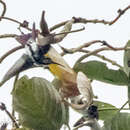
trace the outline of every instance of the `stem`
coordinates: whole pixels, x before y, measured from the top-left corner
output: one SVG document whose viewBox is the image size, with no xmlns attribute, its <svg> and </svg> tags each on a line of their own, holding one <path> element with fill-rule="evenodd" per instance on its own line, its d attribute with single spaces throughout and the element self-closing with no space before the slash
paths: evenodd
<svg viewBox="0 0 130 130">
<path fill-rule="evenodd" d="M 65 25 L 69 20 L 68 20 L 66 21 L 65 21 L 55 25 L 48 30 L 52 31 L 60 27 Z"/>
<path fill-rule="evenodd" d="M 110 63 L 113 65 L 117 66 L 118 67 L 122 70 L 123 70 L 123 67 L 120 65 L 115 62 L 117 61 L 114 61 L 108 58 L 103 55 L 99 54 L 92 54 L 97 57 Z M 82 49 L 80 50 L 79 51 L 79 52 L 90 53 L 90 51 Z"/>
<path fill-rule="evenodd" d="M 1 17 L 1 19 L 3 19 L 11 21 L 18 24 L 22 27 L 28 29 L 26 30 L 32 31 L 32 29 L 28 28 L 29 27 L 22 25 L 24 24 L 12 18 L 6 17 Z"/>
<path fill-rule="evenodd" d="M 13 38 L 19 36 L 15 34 L 2 34 L 4 35 L 0 35 L 0 38 Z"/>
<path fill-rule="evenodd" d="M 129 108 L 114 108 L 110 107 L 112 108 L 106 108 L 98 109 L 98 111 L 103 111 L 116 110 L 120 111 L 123 110 L 129 110 Z"/>
<path fill-rule="evenodd" d="M 12 115 L 10 113 L 8 110 L 5 110 L 5 111 L 12 121 L 16 128 L 19 128 L 19 126 Z"/>
<path fill-rule="evenodd" d="M 58 35 L 67 34 L 77 32 L 85 30 L 85 27 L 84 27 L 80 29 L 79 29 L 66 32 L 60 32 L 62 33 L 55 34 L 55 36 Z"/>
<path fill-rule="evenodd" d="M 123 109 L 127 104 L 128 102 L 129 104 L 129 100 L 125 102 L 119 110 L 118 112 L 120 112 L 122 109 L 123 111 Z"/>
<path fill-rule="evenodd" d="M 19 128 L 19 126 L 12 115 L 10 113 L 6 108 L 5 104 L 3 103 L 1 103 L 0 108 L 1 110 L 6 112 L 6 113 L 15 125 L 16 128 Z"/>
<path fill-rule="evenodd" d="M 104 48 L 97 49 L 93 51 L 89 52 L 91 53 L 86 54 L 79 58 L 76 62 L 77 63 L 81 62 L 81 61 L 90 56 L 98 53 L 99 52 L 107 50 L 116 51 L 120 51 L 126 49 L 124 47 L 118 48 L 115 49 L 117 50 L 114 50 L 108 47 L 102 47 Z"/>
<path fill-rule="evenodd" d="M 13 84 L 13 88 L 12 93 L 15 88 L 15 85 L 19 77 L 19 75 L 18 73 L 15 77 L 14 83 Z M 13 107 L 12 108 L 12 115 L 15 119 L 15 111 Z M 13 127 L 17 125 L 13 122 L 12 127 L 13 125 Z M 12 97 L 12 105 L 13 103 L 13 95 Z"/>
<path fill-rule="evenodd" d="M 81 23 L 85 24 L 90 23 L 94 23 L 94 24 L 98 23 L 106 25 L 106 24 L 111 26 L 112 25 L 117 22 L 122 15 L 129 9 L 130 9 L 130 5 L 128 6 L 124 9 L 123 10 L 119 9 L 118 11 L 118 15 L 112 20 L 111 21 L 107 21 L 103 19 L 103 20 L 94 19 L 90 20 L 83 18 L 79 17 L 79 18 L 74 17 L 72 18 L 76 21 L 73 23 Z M 57 24 L 50 28 L 50 31 L 52 31 L 60 27 L 65 25 L 68 21 L 69 20 L 62 22 L 58 24 Z"/>
<path fill-rule="evenodd" d="M 128 95 L 129 103 L 128 101 L 129 105 L 129 109 L 130 107 L 130 82 L 128 85 L 128 91 L 127 89 L 128 93 Z"/>
<path fill-rule="evenodd" d="M 5 15 L 6 11 L 6 5 L 4 1 L 0 0 L 0 2 L 3 6 L 3 10 L 1 16 L 0 17 L 0 21 L 2 16 L 3 17 Z"/>
<path fill-rule="evenodd" d="M 73 53 L 77 52 L 82 49 L 90 46 L 96 43 L 102 43 L 102 41 L 100 40 L 94 40 L 89 42 L 88 42 L 81 45 L 76 48 L 67 49 L 61 46 L 60 46 L 63 51 L 62 55 L 61 53 L 62 56 L 66 54 L 66 53 L 70 54 L 74 54 Z"/>
<path fill-rule="evenodd" d="M 10 50 L 3 55 L 0 59 L 0 63 L 8 56 L 18 50 L 24 48 L 23 46 L 20 46 L 16 47 Z"/>
</svg>

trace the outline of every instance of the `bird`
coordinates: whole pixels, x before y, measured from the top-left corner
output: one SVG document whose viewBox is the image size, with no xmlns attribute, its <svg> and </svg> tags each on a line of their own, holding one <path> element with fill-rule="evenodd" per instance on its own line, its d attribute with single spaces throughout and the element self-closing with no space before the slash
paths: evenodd
<svg viewBox="0 0 130 130">
<path fill-rule="evenodd" d="M 76 79 L 76 72 L 68 65 L 64 59 L 51 44 L 54 43 L 55 43 L 55 38 L 54 40 L 55 34 L 51 34 L 44 18 L 44 10 L 43 13 L 41 20 L 40 25 L 43 24 L 41 27 L 41 34 L 40 31 L 35 29 L 35 23 L 33 23 L 33 25 L 32 32 L 27 34 L 23 34 L 14 38 L 20 43 L 21 43 L 25 50 L 24 54 L 18 59 L 12 67 L 8 70 L 0 83 L 0 87 L 1 86 L 7 81 L 14 76 L 20 73 L 21 72 L 34 67 L 39 67 L 48 68 L 51 73 L 58 79 L 62 82 L 61 90 L 63 94 L 64 97 L 69 97 L 77 95 L 79 95 L 79 92 L 76 86 L 77 86 Z"/>
</svg>

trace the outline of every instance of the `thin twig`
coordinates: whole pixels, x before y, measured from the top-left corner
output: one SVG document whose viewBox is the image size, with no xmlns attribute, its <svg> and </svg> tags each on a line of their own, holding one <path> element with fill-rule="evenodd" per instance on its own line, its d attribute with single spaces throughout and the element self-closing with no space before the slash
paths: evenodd
<svg viewBox="0 0 130 130">
<path fill-rule="evenodd" d="M 108 24 L 106 25 L 112 25 L 117 22 L 120 17 L 129 9 L 130 9 L 130 5 L 128 6 L 124 9 L 123 10 L 119 9 L 118 12 L 118 16 L 112 20 L 110 21 L 102 20 L 94 19 L 90 20 L 83 18 L 79 18 L 73 17 L 74 20 L 75 18 L 75 22 L 73 23 L 84 23 L 82 24 L 92 23 L 96 24 L 97 23 L 106 24 L 104 25 Z M 52 31 L 60 27 L 65 25 L 68 21 L 69 20 L 62 22 L 51 27 L 50 30 L 51 31 Z"/>
<path fill-rule="evenodd" d="M 91 45 L 92 45 L 99 42 L 100 43 L 104 43 L 104 41 L 98 40 L 94 40 L 86 43 L 85 43 L 82 45 L 76 48 L 67 49 L 61 46 L 60 46 L 63 51 L 61 54 L 63 56 L 66 54 L 72 54 L 76 52 L 90 53 L 89 54 L 92 52 L 90 51 L 82 48 L 89 47 Z M 124 69 L 123 68 L 122 66 L 118 64 L 114 61 L 108 58 L 103 55 L 98 54 L 94 53 L 93 55 L 97 57 L 103 59 L 101 60 L 105 60 L 111 63 L 111 64 L 116 66 L 120 68 L 120 69 Z M 112 51 L 113 50 L 115 50 L 117 49 L 111 46 Z M 110 45 L 108 44 L 107 45 L 110 49 Z"/>
<path fill-rule="evenodd" d="M 66 54 L 66 53 L 71 54 L 77 52 L 83 48 L 85 48 L 90 46 L 96 43 L 102 43 L 102 41 L 100 40 L 95 40 L 88 42 L 81 45 L 75 48 L 67 49 L 61 46 L 60 46 L 63 51 L 63 53 L 61 53 L 62 56 Z"/>
<path fill-rule="evenodd" d="M 19 126 L 12 115 L 10 113 L 6 108 L 5 104 L 3 103 L 1 103 L 0 108 L 1 110 L 6 112 L 6 113 L 15 125 L 16 128 L 19 128 Z"/>
<path fill-rule="evenodd" d="M 48 30 L 52 31 L 60 27 L 65 25 L 69 20 L 68 20 L 66 21 L 65 21 L 55 25 Z"/>
<path fill-rule="evenodd" d="M 21 25 L 22 23 L 12 18 L 6 17 L 1 17 L 1 19 L 3 19 L 11 21 Z"/>
<path fill-rule="evenodd" d="M 19 36 L 15 34 L 2 34 L 4 35 L 0 35 L 0 38 L 13 38 Z"/>
<path fill-rule="evenodd" d="M 115 108 L 112 107 L 108 108 L 104 108 L 100 109 L 99 107 L 98 111 L 106 111 L 113 110 L 114 111 L 115 110 L 119 111 L 121 108 Z M 122 108 L 123 111 L 124 110 L 129 110 L 129 108 Z"/>
<path fill-rule="evenodd" d="M 122 70 L 123 70 L 123 66 L 122 66 L 117 63 L 115 62 L 117 61 L 114 61 L 108 58 L 103 55 L 99 54 L 93 54 L 93 56 L 95 56 L 110 63 L 113 65 L 117 66 L 118 67 Z M 92 52 L 84 49 L 80 49 L 79 52 L 89 53 Z"/>
<path fill-rule="evenodd" d="M 20 26 L 17 28 L 21 34 L 24 34 L 21 29 L 21 26 Z"/>
<path fill-rule="evenodd" d="M 20 46 L 16 47 L 10 50 L 3 55 L 0 59 L 0 63 L 8 56 L 18 50 L 24 48 L 23 46 Z"/>
<path fill-rule="evenodd" d="M 92 23 L 99 23 L 111 25 L 117 22 L 120 17 L 129 9 L 130 9 L 130 5 L 128 6 L 124 9 L 122 10 L 120 9 L 116 12 L 118 12 L 118 16 L 117 14 L 116 18 L 114 18 L 114 19 L 110 21 L 102 20 L 95 19 L 93 20 L 89 20 L 82 18 L 77 18 L 73 17 L 75 18 L 75 22 L 78 23 L 85 23 L 83 24 Z"/>
<path fill-rule="evenodd" d="M 19 126 L 12 115 L 10 113 L 8 110 L 5 110 L 5 111 L 12 121 L 15 125 L 16 128 L 19 128 Z"/>
<path fill-rule="evenodd" d="M 16 83 L 19 77 L 19 72 L 15 77 L 14 83 L 13 84 L 13 88 L 12 93 L 15 88 Z M 15 111 L 13 107 L 12 108 L 12 115 L 16 120 L 15 115 Z M 12 125 L 13 125 L 13 128 L 15 126 L 14 121 Z M 13 98 L 12 100 L 12 105 L 13 103 Z"/>
<path fill-rule="evenodd" d="M 14 18 L 5 17 L 1 17 L 1 19 L 3 19 L 11 21 L 18 24 L 22 27 L 27 29 L 27 30 L 31 31 L 33 30 L 28 27 L 24 25 L 24 21 L 23 23 L 18 21 L 19 20 L 12 19 Z"/>
<path fill-rule="evenodd" d="M 69 20 L 65 25 L 64 28 L 60 31 L 60 35 L 58 35 L 54 36 L 54 40 L 55 42 L 53 43 L 57 43 L 60 42 L 66 37 L 68 33 L 65 32 L 70 32 L 72 27 L 72 25 L 74 21 L 74 19 Z M 62 33 L 64 34 L 61 34 Z"/>
<path fill-rule="evenodd" d="M 1 16 L 0 17 L 0 21 L 2 16 L 3 17 L 5 15 L 6 11 L 6 5 L 4 1 L 0 0 L 0 2 L 3 6 L 3 10 Z"/>
<path fill-rule="evenodd" d="M 85 59 L 86 58 L 90 56 L 98 53 L 102 51 L 108 50 L 115 51 L 120 51 L 125 49 L 125 47 L 115 48 L 115 50 L 112 49 L 108 47 L 102 47 L 104 48 L 100 48 L 90 52 L 90 53 L 84 55 L 78 59 L 76 63 L 78 63 Z"/>
<path fill-rule="evenodd" d="M 53 35 L 58 35 L 67 34 L 71 33 L 78 32 L 85 30 L 85 27 L 83 27 L 83 28 L 70 31 L 66 32 L 63 32 L 55 34 Z"/>
<path fill-rule="evenodd" d="M 111 25 L 115 23 L 129 8 L 130 10 L 130 5 L 128 6 L 124 9 L 122 10 L 120 9 L 116 12 L 118 12 L 118 16 L 108 24 Z"/>
<path fill-rule="evenodd" d="M 125 106 L 125 104 L 126 106 L 128 102 L 129 104 L 129 100 L 127 101 L 126 101 L 118 111 L 119 113 Z"/>
</svg>

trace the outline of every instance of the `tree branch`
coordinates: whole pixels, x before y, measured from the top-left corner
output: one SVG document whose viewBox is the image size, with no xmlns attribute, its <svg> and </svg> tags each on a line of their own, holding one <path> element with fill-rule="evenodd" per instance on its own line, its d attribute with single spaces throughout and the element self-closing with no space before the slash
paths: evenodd
<svg viewBox="0 0 130 130">
<path fill-rule="evenodd" d="M 69 20 L 68 20 L 66 21 L 65 21 L 55 25 L 48 30 L 52 31 L 60 27 L 65 25 Z"/>
<path fill-rule="evenodd" d="M 25 25 L 26 22 L 27 24 L 27 21 L 23 21 L 23 23 L 18 21 L 19 20 L 12 19 L 14 18 L 4 17 L 0 17 L 2 19 L 8 20 L 18 24 L 22 27 L 28 29 L 26 30 L 32 31 L 32 29 L 31 29 L 26 25 L 28 24 Z"/>
<path fill-rule="evenodd" d="M 85 27 L 82 28 L 70 31 L 63 32 L 55 34 L 54 33 L 55 36 L 59 35 L 72 33 L 77 32 L 79 32 L 85 30 Z"/>
<path fill-rule="evenodd" d="M 118 111 L 119 113 L 129 102 L 129 100 L 125 102 Z"/>
<path fill-rule="evenodd" d="M 81 61 L 90 56 L 98 53 L 102 51 L 108 50 L 115 51 L 120 51 L 125 49 L 125 47 L 115 48 L 115 50 L 112 49 L 108 47 L 102 47 L 104 48 L 100 48 L 90 52 L 91 53 L 86 54 L 79 58 L 76 62 L 77 63 L 81 62 Z"/>
<path fill-rule="evenodd" d="M 14 38 L 18 36 L 19 35 L 13 34 L 2 34 L 4 35 L 0 35 L 0 38 Z"/>
<path fill-rule="evenodd" d="M 123 67 L 117 63 L 115 62 L 117 61 L 114 61 L 108 58 L 103 55 L 99 54 L 93 54 L 93 56 L 95 56 L 110 63 L 113 65 L 117 66 L 118 67 L 122 70 L 123 70 Z M 84 49 L 80 49 L 79 52 L 89 53 L 92 52 Z"/>
<path fill-rule="evenodd" d="M 60 54 L 63 56 L 67 53 L 69 53 L 69 54 L 77 52 L 82 49 L 90 46 L 96 43 L 103 43 L 103 41 L 99 40 L 94 40 L 83 44 L 76 48 L 67 49 L 61 46 L 60 46 L 63 51 L 64 52 Z"/>
<path fill-rule="evenodd" d="M 120 9 L 116 12 L 118 12 L 118 16 L 108 24 L 111 25 L 115 23 L 129 8 L 130 10 L 130 5 L 128 6 L 124 9 L 122 10 Z"/>
<path fill-rule="evenodd" d="M 24 48 L 23 46 L 20 46 L 16 47 L 10 50 L 3 55 L 0 59 L 0 63 L 8 56 L 18 50 Z"/>
<path fill-rule="evenodd" d="M 16 128 L 19 128 L 19 126 L 12 115 L 10 113 L 6 108 L 5 104 L 3 103 L 1 103 L 0 108 L 1 110 L 6 112 L 6 113 L 15 125 Z"/>
<path fill-rule="evenodd" d="M 116 50 L 117 49 L 113 47 L 106 42 L 105 43 L 104 45 L 104 41 L 98 40 L 95 40 L 85 43 L 82 45 L 76 48 L 67 49 L 61 46 L 60 46 L 63 51 L 61 54 L 63 56 L 66 54 L 72 54 L 78 52 L 88 53 L 87 54 L 89 53 L 90 55 L 91 51 L 84 49 L 82 48 L 89 47 L 89 46 L 94 44 L 97 43 L 103 43 L 104 46 L 106 44 L 110 49 L 110 46 L 112 50 Z M 108 58 L 103 55 L 98 54 L 94 53 L 95 54 L 91 54 L 97 57 L 103 59 L 101 60 L 105 60 L 111 63 L 111 64 L 116 66 L 120 68 L 120 69 L 124 69 L 123 68 L 122 66 L 118 64 L 114 61 Z"/>
<path fill-rule="evenodd" d="M 129 9 L 130 9 L 130 5 L 128 6 L 124 9 L 122 10 L 120 9 L 117 11 L 118 13 L 117 17 L 110 21 L 102 20 L 95 19 L 89 20 L 84 18 L 78 17 L 80 18 L 74 17 L 72 18 L 76 21 L 73 23 L 84 23 L 82 24 L 92 23 L 97 24 L 95 23 L 106 24 L 104 25 L 108 24 L 106 25 L 112 25 L 117 22 L 122 15 Z M 69 20 L 62 22 L 51 27 L 50 30 L 51 31 L 52 31 L 60 27 L 65 25 L 68 21 Z"/>
<path fill-rule="evenodd" d="M 3 6 L 3 10 L 1 16 L 0 17 L 0 21 L 2 16 L 3 17 L 5 15 L 6 11 L 6 5 L 4 1 L 0 0 L 0 2 Z"/>
<path fill-rule="evenodd" d="M 66 37 L 68 33 L 64 33 L 67 32 L 71 31 L 72 25 L 74 21 L 74 19 L 69 20 L 67 23 L 66 23 L 64 27 L 61 31 L 61 33 L 60 31 L 61 35 L 58 35 L 54 36 L 54 43 L 56 43 L 60 42 Z"/>
</svg>

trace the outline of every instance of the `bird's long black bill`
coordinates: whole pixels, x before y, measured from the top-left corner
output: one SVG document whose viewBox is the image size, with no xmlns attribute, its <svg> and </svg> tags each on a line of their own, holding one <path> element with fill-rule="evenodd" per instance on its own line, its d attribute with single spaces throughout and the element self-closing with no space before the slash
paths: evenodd
<svg viewBox="0 0 130 130">
<path fill-rule="evenodd" d="M 25 55 L 20 56 L 22 57 L 18 59 L 15 63 L 7 72 L 0 83 L 0 87 L 1 86 L 7 81 L 14 76 L 23 71 L 33 67 L 33 63 L 31 59 L 30 60 L 29 56 L 24 54 Z"/>
</svg>

